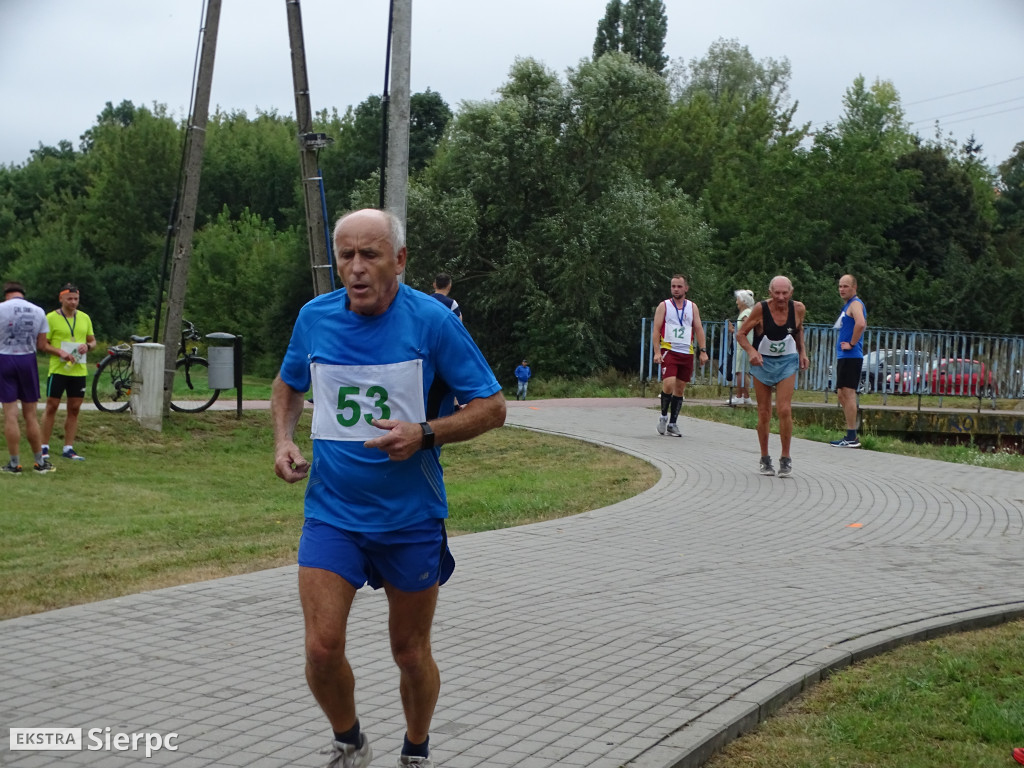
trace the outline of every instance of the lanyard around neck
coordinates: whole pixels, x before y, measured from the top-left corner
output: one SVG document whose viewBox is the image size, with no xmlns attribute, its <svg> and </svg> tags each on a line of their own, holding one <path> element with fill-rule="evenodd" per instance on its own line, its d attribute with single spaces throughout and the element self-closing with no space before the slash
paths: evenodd
<svg viewBox="0 0 1024 768">
<path fill-rule="evenodd" d="M 75 330 L 77 323 L 77 313 L 75 313 L 74 318 L 74 323 L 70 322 L 65 314 L 62 309 L 58 310 L 59 314 L 64 318 L 65 322 L 68 326 L 71 333 L 71 338 L 73 342 L 75 339 Z"/>
</svg>

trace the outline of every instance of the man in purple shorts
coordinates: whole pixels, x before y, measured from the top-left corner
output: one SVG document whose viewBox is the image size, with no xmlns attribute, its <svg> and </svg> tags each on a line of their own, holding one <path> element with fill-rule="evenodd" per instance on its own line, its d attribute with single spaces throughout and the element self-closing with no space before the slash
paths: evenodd
<svg viewBox="0 0 1024 768">
<path fill-rule="evenodd" d="M 54 471 L 54 467 L 42 453 L 42 440 L 37 411 L 40 391 L 36 352 L 47 347 L 46 336 L 49 330 L 45 314 L 41 308 L 25 300 L 23 285 L 9 281 L 4 287 L 4 300 L 0 305 L 0 396 L 4 417 L 4 433 L 11 460 L 1 468 L 4 475 L 19 476 L 23 471 L 19 461 L 20 429 L 18 419 L 18 402 L 21 402 L 29 444 L 34 455 L 34 472 L 45 474 Z"/>
<path fill-rule="evenodd" d="M 388 212 L 366 209 L 343 216 L 335 226 L 334 241 L 339 273 L 345 288 L 312 299 L 299 313 L 283 363 L 273 386 L 271 406 L 275 435 L 275 473 L 289 483 L 308 478 L 305 500 L 305 522 L 299 546 L 299 591 L 305 619 L 306 681 L 334 730 L 328 768 L 364 768 L 372 761 L 372 750 L 357 718 L 353 673 L 345 655 L 346 625 L 356 591 L 365 584 L 385 590 L 389 605 L 389 630 L 392 655 L 400 671 L 400 693 L 407 729 L 398 765 L 430 768 L 429 727 L 440 690 L 440 675 L 431 653 L 430 632 L 439 589 L 454 570 L 443 523 L 448 513 L 439 455 L 442 444 L 467 440 L 504 423 L 505 401 L 490 367 L 457 316 L 442 303 L 399 282 L 406 260 L 404 225 Z M 315 390 L 312 423 L 313 459 L 308 462 L 293 439 L 309 387 Z"/>
</svg>

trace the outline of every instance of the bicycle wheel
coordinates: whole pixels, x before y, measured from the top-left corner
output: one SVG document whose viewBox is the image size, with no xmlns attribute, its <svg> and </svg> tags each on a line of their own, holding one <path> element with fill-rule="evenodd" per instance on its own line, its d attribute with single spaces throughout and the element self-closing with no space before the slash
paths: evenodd
<svg viewBox="0 0 1024 768">
<path fill-rule="evenodd" d="M 211 389 L 208 383 L 208 363 L 206 359 L 196 356 L 181 357 L 177 362 L 171 401 L 171 409 L 181 412 L 196 413 L 204 411 L 214 403 L 220 394 L 220 389 Z"/>
<path fill-rule="evenodd" d="M 92 401 L 101 412 L 120 413 L 128 409 L 132 383 L 132 355 L 127 351 L 108 356 L 99 363 L 92 382 Z"/>
</svg>

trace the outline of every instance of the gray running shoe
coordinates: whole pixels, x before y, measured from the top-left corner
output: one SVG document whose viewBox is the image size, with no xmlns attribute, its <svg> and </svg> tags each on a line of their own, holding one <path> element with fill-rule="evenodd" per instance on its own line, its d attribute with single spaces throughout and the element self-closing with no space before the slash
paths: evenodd
<svg viewBox="0 0 1024 768">
<path fill-rule="evenodd" d="M 668 417 L 664 415 L 660 416 L 657 428 L 658 433 L 665 436 L 667 427 Z"/>
<path fill-rule="evenodd" d="M 424 757 L 400 755 L 398 762 L 398 768 L 405 768 L 409 766 L 414 766 L 418 768 L 434 768 L 434 762 L 428 757 Z"/>
<path fill-rule="evenodd" d="M 329 751 L 331 756 L 325 768 L 368 768 L 371 763 L 373 753 L 365 733 L 360 735 L 361 742 L 358 748 L 352 745 L 333 740 Z"/>
<path fill-rule="evenodd" d="M 667 434 L 670 436 L 681 437 L 681 431 L 676 423 L 669 423 L 667 426 Z"/>
<path fill-rule="evenodd" d="M 771 476 L 775 476 L 776 473 L 770 457 L 762 457 L 760 461 L 759 469 L 760 475 Z"/>
<path fill-rule="evenodd" d="M 792 475 L 792 459 L 789 457 L 780 457 L 780 466 L 777 474 L 780 477 L 788 477 Z"/>
</svg>

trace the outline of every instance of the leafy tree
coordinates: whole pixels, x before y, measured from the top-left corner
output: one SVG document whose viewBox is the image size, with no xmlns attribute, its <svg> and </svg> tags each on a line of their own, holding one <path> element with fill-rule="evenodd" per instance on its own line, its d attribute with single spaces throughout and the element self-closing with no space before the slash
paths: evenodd
<svg viewBox="0 0 1024 768">
<path fill-rule="evenodd" d="M 843 96 L 844 112 L 836 127 L 838 134 L 848 141 L 856 141 L 860 152 L 883 152 L 892 157 L 897 157 L 913 149 L 915 144 L 913 136 L 905 120 L 899 95 L 891 81 L 877 80 L 867 88 L 863 76 L 858 76 Z"/>
<path fill-rule="evenodd" d="M 243 335 L 247 368 L 260 375 L 271 376 L 276 371 L 287 345 L 298 309 L 312 297 L 307 251 L 301 234 L 293 230 L 277 231 L 273 222 L 247 210 L 234 218 L 225 206 L 220 215 L 197 234 L 190 271 L 185 316 L 197 324 L 203 332 L 224 331 Z"/>
<path fill-rule="evenodd" d="M 343 117 L 339 117 L 336 111 L 329 114 L 322 112 L 317 116 L 316 126 L 335 139 L 334 143 L 322 152 L 321 163 L 329 211 L 339 213 L 350 208 L 351 197 L 356 189 L 357 183 L 380 171 L 383 122 L 383 109 L 381 96 L 371 95 L 354 108 L 349 108 Z M 421 170 L 432 158 L 452 116 L 451 110 L 440 94 L 429 89 L 411 95 L 410 106 L 409 170 L 412 175 Z M 379 193 L 371 202 L 375 206 L 379 201 Z"/>
<path fill-rule="evenodd" d="M 196 220 L 199 227 L 221 215 L 224 206 L 237 218 L 246 210 L 263 218 L 272 220 L 283 228 L 304 223 L 305 211 L 299 174 L 300 165 L 296 123 L 292 117 L 281 117 L 275 112 L 258 112 L 251 120 L 244 111 L 225 113 L 218 110 L 209 117 L 203 156 L 203 167 L 199 192 L 199 207 Z"/>
<path fill-rule="evenodd" d="M 667 30 L 667 17 L 664 3 L 659 0 L 609 0 L 604 17 L 598 23 L 593 51 L 595 60 L 607 53 L 620 51 L 627 54 L 635 61 L 660 74 L 664 71 L 668 60 L 664 53 L 664 43 Z"/>
<path fill-rule="evenodd" d="M 442 253 L 465 271 L 454 274 L 473 334 L 498 370 L 506 370 L 527 353 L 543 370 L 584 372 L 635 367 L 640 318 L 650 313 L 671 274 L 681 268 L 706 275 L 710 233 L 690 199 L 665 184 L 660 190 L 643 178 L 642 149 L 667 109 L 667 93 L 662 78 L 622 54 L 609 54 L 570 71 L 568 85 L 533 59 L 517 59 L 497 101 L 465 104 L 422 179 L 426 189 L 415 201 L 431 212 L 446 203 L 450 217 L 465 216 L 464 238 L 441 249 L 426 241 L 418 247 Z M 410 198 L 410 222 L 419 216 Z M 475 234 L 467 222 L 476 219 Z"/>
<path fill-rule="evenodd" d="M 606 53 L 621 50 L 622 40 L 622 0 L 609 0 L 604 16 L 599 20 L 593 50 L 593 58 L 596 60 Z"/>
<path fill-rule="evenodd" d="M 704 57 L 691 60 L 688 66 L 681 61 L 674 62 L 670 78 L 673 98 L 687 103 L 701 94 L 706 94 L 714 103 L 735 98 L 741 103 L 766 98 L 774 108 L 784 107 L 788 97 L 788 86 L 791 75 L 791 66 L 787 57 L 778 61 L 771 58 L 755 60 L 748 48 L 734 39 L 720 38 L 712 44 Z"/>
</svg>

